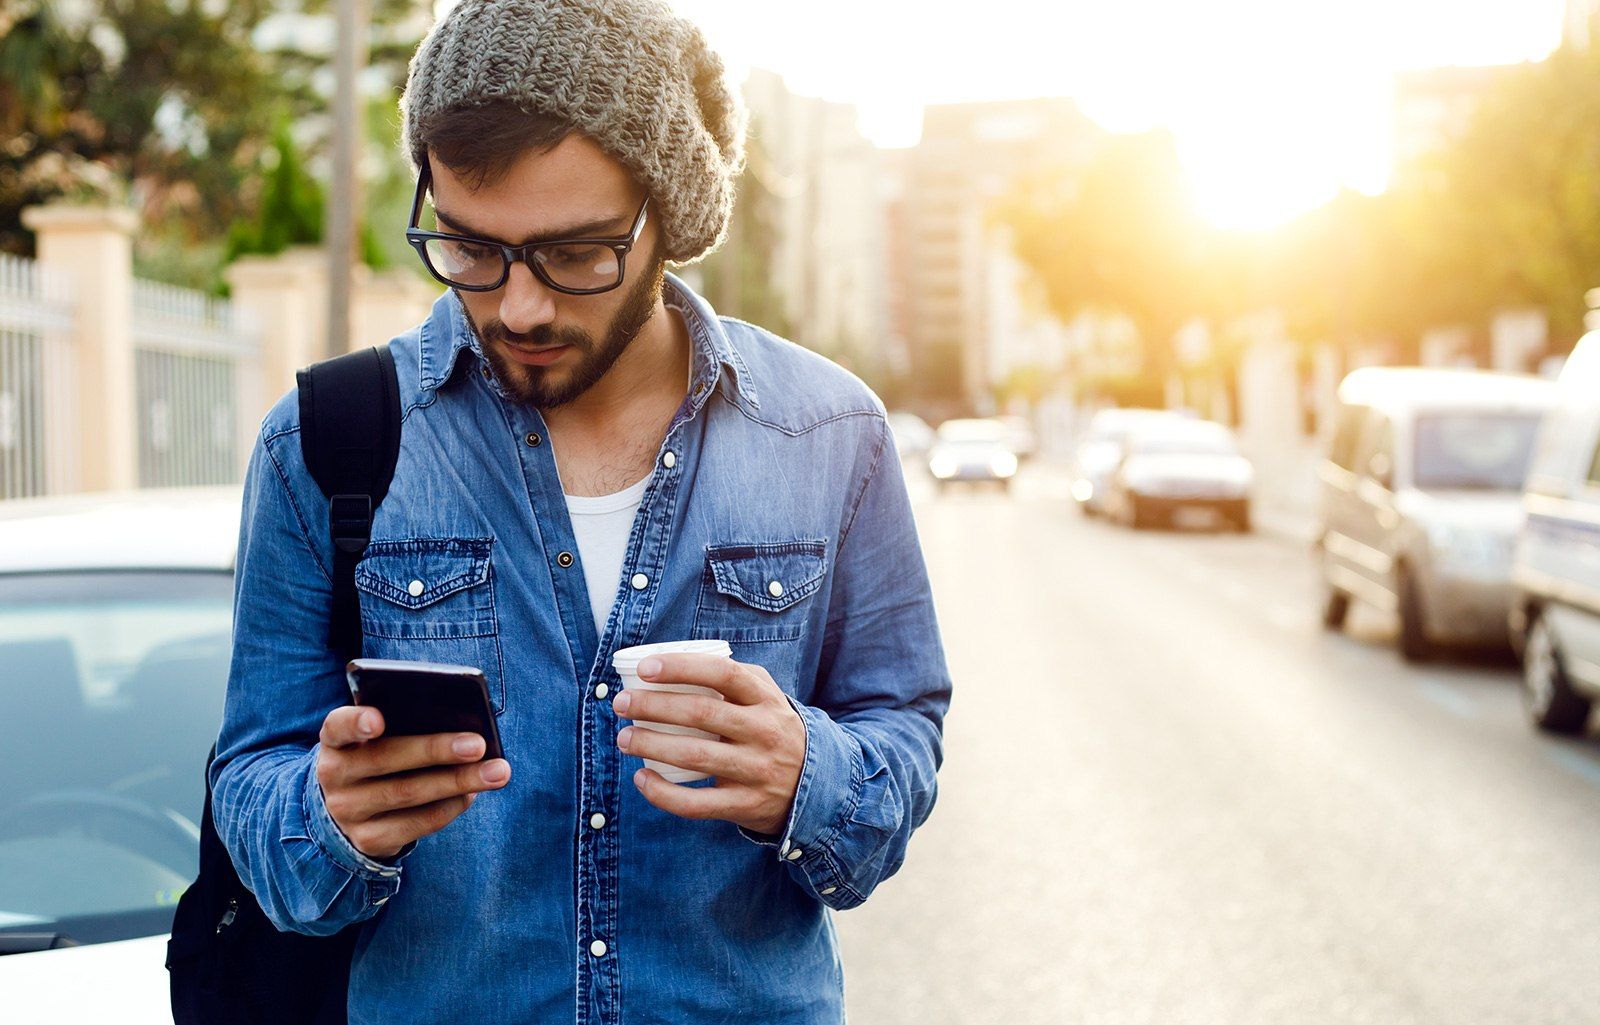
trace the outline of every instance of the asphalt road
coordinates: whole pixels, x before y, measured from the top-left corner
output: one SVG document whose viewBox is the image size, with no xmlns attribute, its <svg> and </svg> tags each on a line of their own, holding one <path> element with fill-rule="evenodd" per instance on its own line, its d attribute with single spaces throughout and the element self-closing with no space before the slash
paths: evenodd
<svg viewBox="0 0 1600 1025">
<path fill-rule="evenodd" d="M 1600 738 L 1564 743 L 1535 735 L 1522 718 L 1512 664 L 1479 658 L 1411 669 L 1394 654 L 1384 617 L 1357 609 L 1348 635 L 1329 635 L 1317 624 L 1315 572 L 1304 549 L 1273 536 L 1126 530 L 1076 515 L 1060 472 L 1029 466 L 1011 498 L 981 488 L 935 497 L 925 478 L 911 481 L 955 685 L 936 810 L 912 840 L 905 865 L 859 908 L 837 915 L 851 1025 L 1034 1023 L 1335 1023 L 1521 1025 L 1600 1021 Z"/>
</svg>

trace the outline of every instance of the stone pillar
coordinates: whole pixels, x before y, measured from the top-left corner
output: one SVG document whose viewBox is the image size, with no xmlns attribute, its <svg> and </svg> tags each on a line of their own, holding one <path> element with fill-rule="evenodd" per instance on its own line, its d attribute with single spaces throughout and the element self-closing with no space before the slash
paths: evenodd
<svg viewBox="0 0 1600 1025">
<path fill-rule="evenodd" d="M 240 408 L 242 430 L 248 431 L 251 446 L 265 413 L 288 391 L 295 389 L 295 371 L 325 358 L 324 342 L 327 311 L 325 266 L 320 246 L 295 246 L 278 255 L 241 257 L 228 266 L 225 275 L 229 283 L 232 300 L 262 331 L 256 408 Z"/>
<path fill-rule="evenodd" d="M 426 320 L 433 303 L 447 286 L 430 284 L 402 267 L 375 272 L 358 264 L 353 270 L 353 293 L 351 305 L 351 334 L 349 347 L 351 351 L 371 346 L 380 346 Z"/>
<path fill-rule="evenodd" d="M 138 425 L 135 411 L 133 311 L 132 235 L 138 224 L 137 214 L 126 208 L 54 204 L 24 208 L 21 222 L 37 234 L 37 262 L 74 281 L 78 393 L 79 482 L 84 490 L 130 489 L 138 486 Z"/>
</svg>

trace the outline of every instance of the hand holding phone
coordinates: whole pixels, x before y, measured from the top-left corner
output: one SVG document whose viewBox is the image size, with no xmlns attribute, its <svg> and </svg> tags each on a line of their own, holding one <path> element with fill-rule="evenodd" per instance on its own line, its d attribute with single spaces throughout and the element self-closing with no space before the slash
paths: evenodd
<svg viewBox="0 0 1600 1025">
<path fill-rule="evenodd" d="M 355 704 L 336 709 L 324 719 L 316 771 L 327 809 L 340 829 L 356 848 L 374 859 L 392 859 L 407 843 L 443 829 L 471 805 L 478 792 L 501 788 L 510 780 L 510 766 L 504 757 L 482 674 L 472 667 L 359 658 L 347 664 L 347 675 Z"/>
</svg>

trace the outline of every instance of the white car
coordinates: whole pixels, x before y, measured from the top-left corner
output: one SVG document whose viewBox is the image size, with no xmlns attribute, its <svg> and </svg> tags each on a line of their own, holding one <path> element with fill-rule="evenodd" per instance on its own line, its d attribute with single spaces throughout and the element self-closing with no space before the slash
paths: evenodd
<svg viewBox="0 0 1600 1025">
<path fill-rule="evenodd" d="M 934 430 L 920 417 L 913 413 L 902 411 L 892 411 L 887 414 L 887 418 L 897 452 L 903 458 L 921 457 L 926 455 L 934 440 Z"/>
<path fill-rule="evenodd" d="M 985 481 L 998 483 L 1006 491 L 1018 469 L 1019 459 L 1012 446 L 1013 436 L 1010 428 L 999 420 L 983 418 L 958 418 L 944 421 L 937 430 L 937 436 L 928 458 L 928 468 L 942 492 L 957 481 Z"/>
<path fill-rule="evenodd" d="M 1110 408 L 1095 413 L 1079 439 L 1075 452 L 1072 474 L 1071 495 L 1081 511 L 1088 517 L 1104 513 L 1111 476 L 1123 456 L 1123 446 L 1129 434 L 1141 425 L 1184 417 L 1179 413 L 1165 410 L 1138 408 Z"/>
<path fill-rule="evenodd" d="M 1254 479 L 1252 464 L 1240 452 L 1233 432 L 1222 424 L 1194 419 L 1179 418 L 1148 421 L 1130 432 L 1123 446 L 1123 456 L 1110 476 L 1107 512 L 1134 529 L 1169 521 L 1184 511 L 1203 510 L 1232 523 L 1237 530 L 1247 531 L 1251 528 L 1250 497 Z"/>
<path fill-rule="evenodd" d="M 205 760 L 220 727 L 231 650 L 233 574 L 242 490 L 232 487 L 151 490 L 0 502 L 0 954 L 0 1019 L 10 1022 L 172 1022 L 166 947 L 175 905 L 198 871 L 199 829 L 205 791 Z"/>
<path fill-rule="evenodd" d="M 1516 543 L 1512 574 L 1515 593 L 1510 616 L 1512 643 L 1522 652 L 1525 707 L 1535 727 L 1557 734 L 1582 734 L 1594 702 L 1600 698 L 1600 334 L 1583 338 L 1568 360 L 1557 383 L 1557 402 L 1542 424 L 1523 498 L 1526 517 Z"/>
</svg>

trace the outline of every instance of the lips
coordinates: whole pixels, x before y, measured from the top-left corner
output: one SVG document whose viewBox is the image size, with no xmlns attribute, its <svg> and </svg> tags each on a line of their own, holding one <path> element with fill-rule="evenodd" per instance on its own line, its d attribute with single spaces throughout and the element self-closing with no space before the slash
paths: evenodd
<svg viewBox="0 0 1600 1025">
<path fill-rule="evenodd" d="M 502 340 L 502 346 L 512 359 L 525 364 L 546 365 L 558 359 L 571 346 L 564 344 L 560 344 L 538 348 L 524 347 L 511 342 Z"/>
</svg>

